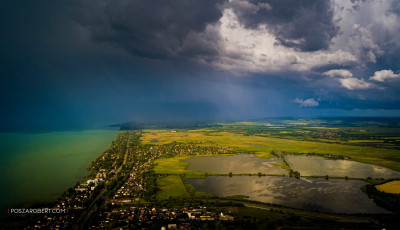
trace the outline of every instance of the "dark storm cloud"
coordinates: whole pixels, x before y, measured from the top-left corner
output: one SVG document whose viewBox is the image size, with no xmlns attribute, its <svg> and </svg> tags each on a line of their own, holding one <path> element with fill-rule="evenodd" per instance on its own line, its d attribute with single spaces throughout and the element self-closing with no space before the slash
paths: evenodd
<svg viewBox="0 0 400 230">
<path fill-rule="evenodd" d="M 83 2 L 83 13 L 78 22 L 89 32 L 92 39 L 97 42 L 103 42 L 127 51 L 132 54 L 143 57 L 150 58 L 162 59 L 178 55 L 177 53 L 185 43 L 186 39 L 191 39 L 191 44 L 195 43 L 199 44 L 195 49 L 186 47 L 184 51 L 185 55 L 193 55 L 214 52 L 208 47 L 201 44 L 210 40 L 210 38 L 193 38 L 195 33 L 203 32 L 207 25 L 217 22 L 222 15 L 217 6 L 218 1 L 212 0 L 205 0 L 201 1 L 193 0 L 176 0 L 172 1 L 156 0 L 147 1 L 135 0 L 113 0 L 111 1 L 97 1 Z"/>
<path fill-rule="evenodd" d="M 331 7 L 330 1 L 312 0 L 303 1 L 277 0 L 264 1 L 260 0 L 250 0 L 247 2 L 259 8 L 249 7 L 245 0 L 234 0 L 227 5 L 232 7 L 242 23 L 246 26 L 254 29 L 263 24 L 267 24 L 269 30 L 271 30 L 282 45 L 296 48 L 302 51 L 314 51 L 328 48 L 331 43 L 331 39 L 339 32 L 339 28 L 335 24 L 333 20 L 333 11 Z M 259 7 L 266 3 L 268 7 Z"/>
<path fill-rule="evenodd" d="M 199 56 L 214 57 L 218 56 L 218 48 L 219 33 L 214 29 L 204 31 L 208 25 L 217 22 L 222 15 L 217 5 L 220 1 L 208 0 L 201 1 L 189 0 L 164 1 L 160 0 L 145 1 L 133 0 L 115 0 L 83 1 L 79 0 L 63 1 L 43 1 L 39 3 L 32 1 L 0 1 L 0 32 L 4 36 L 0 36 L 0 56 L 2 75 L 12 76 L 4 72 L 16 71 L 20 73 L 28 70 L 36 73 L 42 70 L 46 72 L 53 71 L 75 70 L 104 68 L 108 66 L 125 65 L 140 67 L 147 61 L 139 58 L 163 59 L 171 64 L 174 58 L 184 63 L 185 59 Z M 174 64 L 180 64 L 176 60 Z M 161 65 L 169 65 L 162 62 Z"/>
<path fill-rule="evenodd" d="M 239 1 L 193 0 L 130 0 L 80 0 L 0 1 L 0 127 L 33 126 L 41 127 L 45 126 L 102 125 L 139 120 L 173 120 L 241 118 L 292 115 L 298 112 L 315 115 L 318 109 L 351 109 L 358 108 L 399 109 L 399 82 L 374 83 L 386 89 L 377 93 L 376 89 L 349 92 L 332 79 L 305 71 L 291 72 L 290 64 L 284 63 L 276 73 L 250 72 L 247 77 L 242 78 L 235 75 L 235 69 L 230 72 L 219 69 L 215 64 L 227 59 L 238 60 L 232 64 L 246 71 L 247 64 L 242 62 L 242 46 L 227 42 L 221 27 L 224 9 L 233 8 L 239 19 L 237 26 L 245 25 L 252 32 L 256 32 L 257 26 L 265 23 L 281 44 L 304 51 L 327 49 L 333 37 L 338 33 L 328 1 L 273 0 L 269 1 Z M 386 56 L 392 49 L 390 56 L 380 57 L 370 74 L 353 74 L 358 78 L 368 79 L 376 71 L 384 69 L 398 71 L 400 62 L 397 47 L 397 33 L 386 35 L 378 30 L 372 32 L 382 38 Z M 296 99 L 321 98 L 320 105 L 310 112 L 304 107 L 300 108 L 292 101 Z M 254 50 L 245 50 L 244 55 L 252 62 L 257 61 L 250 53 L 264 47 L 255 46 Z M 329 68 L 344 68 L 342 64 L 333 62 Z M 393 13 L 398 12 L 399 6 L 393 3 Z M 242 34 L 232 34 L 240 39 Z M 271 51 L 272 61 L 276 54 Z"/>
<path fill-rule="evenodd" d="M 400 2 L 398 1 L 393 1 L 392 4 L 391 8 L 391 12 L 396 13 L 398 15 L 400 15 Z"/>
</svg>

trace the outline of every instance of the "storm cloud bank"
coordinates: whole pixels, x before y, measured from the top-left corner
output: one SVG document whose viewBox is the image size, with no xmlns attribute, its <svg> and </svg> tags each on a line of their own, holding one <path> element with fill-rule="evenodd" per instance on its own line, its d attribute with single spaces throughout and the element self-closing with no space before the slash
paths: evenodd
<svg viewBox="0 0 400 230">
<path fill-rule="evenodd" d="M 321 1 L 317 0 L 302 1 L 290 0 L 176 0 L 172 1 L 152 0 L 148 1 L 130 0 L 74 0 L 70 1 L 0 1 L 0 29 L 1 33 L 0 54 L 0 90 L 2 114 L 2 126 L 7 125 L 13 126 L 23 120 L 27 123 L 53 124 L 102 124 L 132 120 L 166 120 L 244 118 L 272 116 L 318 116 L 327 114 L 348 115 L 358 115 L 359 110 L 378 115 L 399 115 L 400 96 L 398 89 L 400 85 L 400 6 L 398 1 L 344 0 Z"/>
</svg>

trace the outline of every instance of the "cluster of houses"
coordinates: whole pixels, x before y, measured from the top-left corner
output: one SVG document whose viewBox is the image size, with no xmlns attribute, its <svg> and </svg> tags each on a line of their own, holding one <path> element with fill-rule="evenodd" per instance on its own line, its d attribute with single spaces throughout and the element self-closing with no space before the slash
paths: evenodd
<svg viewBox="0 0 400 230">
<path fill-rule="evenodd" d="M 132 151 L 129 152 L 127 159 L 126 167 L 131 169 L 128 171 L 126 170 L 122 173 L 123 175 L 128 174 L 127 178 L 123 185 L 120 187 L 114 195 L 114 199 L 131 197 L 129 198 L 142 198 L 146 190 L 147 183 L 145 174 L 149 169 L 153 161 L 156 157 L 149 152 L 147 148 L 138 148 L 137 146 L 133 146 Z"/>
<path fill-rule="evenodd" d="M 191 155 L 212 154 L 226 154 L 231 153 L 233 152 L 233 148 L 229 148 L 218 146 L 204 146 L 192 144 L 186 144 L 172 143 L 170 144 L 156 145 L 149 147 L 149 149 L 152 154 L 153 155 L 157 157 L 171 157 L 179 155 Z"/>
<path fill-rule="evenodd" d="M 35 223 L 31 226 L 26 227 L 25 229 L 70 229 L 72 225 L 70 224 L 75 221 L 76 217 L 77 216 L 71 215 L 61 215 L 57 216 L 51 215 L 45 215 L 40 219 L 35 221 Z"/>
<path fill-rule="evenodd" d="M 26 227 L 26 229 L 38 229 L 42 228 L 49 229 L 70 229 L 77 219 L 96 197 L 99 191 L 99 185 L 106 182 L 107 178 L 114 174 L 118 166 L 117 161 L 123 158 L 125 147 L 129 138 L 130 132 L 126 132 L 121 134 L 117 137 L 117 141 L 113 141 L 109 149 L 102 154 L 96 161 L 92 163 L 90 170 L 93 172 L 94 178 L 83 182 L 65 192 L 53 208 L 66 209 L 67 213 L 57 213 L 41 216 L 35 220 L 33 224 Z"/>
<path fill-rule="evenodd" d="M 69 229 L 89 205 L 96 199 L 97 195 L 115 179 L 114 175 L 122 164 L 125 152 L 128 152 L 126 161 L 122 170 L 118 175 L 121 175 L 124 181 L 116 190 L 105 203 L 110 210 L 96 213 L 98 220 L 93 228 L 107 228 L 111 226 L 129 225 L 145 221 L 168 220 L 175 220 L 181 218 L 189 220 L 207 220 L 228 219 L 230 218 L 201 210 L 172 210 L 166 209 L 158 210 L 154 207 L 148 207 L 138 208 L 134 206 L 130 207 L 126 205 L 135 205 L 138 201 L 143 199 L 147 186 L 146 174 L 150 169 L 154 160 L 163 157 L 170 157 L 183 154 L 194 155 L 212 153 L 230 153 L 233 149 L 215 146 L 198 146 L 191 144 L 179 144 L 175 143 L 158 145 L 150 145 L 140 146 L 132 144 L 127 151 L 127 142 L 130 138 L 139 133 L 130 131 L 119 135 L 117 141 L 113 142 L 110 148 L 91 165 L 92 179 L 88 180 L 79 184 L 74 188 L 67 191 L 55 206 L 69 210 L 69 213 L 47 215 L 38 220 L 31 226 L 26 229 L 38 228 L 63 229 Z"/>
<path fill-rule="evenodd" d="M 111 175 L 116 172 L 117 169 L 121 164 L 123 160 L 128 141 L 130 140 L 131 136 L 135 134 L 134 132 L 123 132 L 117 136 L 117 140 L 112 142 L 111 146 L 94 162 L 92 164 L 89 169 L 93 172 L 96 178 L 101 178 L 105 179 Z"/>
<path fill-rule="evenodd" d="M 115 199 L 122 198 L 130 197 L 135 198 L 143 197 L 143 194 L 146 190 L 146 182 L 142 172 L 144 171 L 143 167 L 136 167 L 134 171 L 130 173 L 129 172 L 129 177 L 122 187 L 120 187 L 115 194 L 113 198 Z"/>
<path fill-rule="evenodd" d="M 195 209 L 159 209 L 152 207 L 139 207 L 132 205 L 133 206 L 126 205 L 115 207 L 111 210 L 104 212 L 98 213 L 97 221 L 90 226 L 93 229 L 110 229 L 119 227 L 124 229 L 127 228 L 142 228 L 150 226 L 153 222 L 163 223 L 162 229 L 190 229 L 191 226 L 190 221 L 214 221 L 218 220 L 233 221 L 233 217 L 225 214 L 207 211 L 206 207 L 202 207 Z"/>
<path fill-rule="evenodd" d="M 26 227 L 26 229 L 70 229 L 71 225 L 76 222 L 77 219 L 83 211 L 93 200 L 97 194 L 95 190 L 98 185 L 102 182 L 104 182 L 104 178 L 96 178 L 82 183 L 73 189 L 68 190 L 63 196 L 55 205 L 52 209 L 61 209 L 66 211 L 50 214 L 42 216 L 37 220 L 35 220 L 34 224 L 30 226 Z"/>
</svg>

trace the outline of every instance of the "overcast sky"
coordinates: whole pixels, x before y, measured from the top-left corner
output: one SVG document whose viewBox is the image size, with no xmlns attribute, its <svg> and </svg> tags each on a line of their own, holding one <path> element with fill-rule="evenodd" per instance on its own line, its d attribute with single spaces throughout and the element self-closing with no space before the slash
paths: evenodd
<svg viewBox="0 0 400 230">
<path fill-rule="evenodd" d="M 204 0 L 90 0 L 6 1 L 0 0 L 0 107 L 0 128 L 29 126 L 40 127 L 64 127 L 101 125 L 129 121 L 155 121 L 225 119 L 245 119 L 278 116 L 312 117 L 327 116 L 400 116 L 400 2 L 395 0 L 304 0 L 232 0 L 228 1 Z"/>
</svg>

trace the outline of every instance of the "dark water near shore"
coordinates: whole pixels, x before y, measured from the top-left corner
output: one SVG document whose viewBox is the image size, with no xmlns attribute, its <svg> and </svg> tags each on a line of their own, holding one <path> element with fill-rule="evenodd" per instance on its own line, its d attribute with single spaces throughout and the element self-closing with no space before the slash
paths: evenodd
<svg viewBox="0 0 400 230">
<path fill-rule="evenodd" d="M 0 133 L 0 180 L 2 184 L 0 192 L 0 207 L 2 212 L 17 205 L 25 206 L 35 202 L 46 202 L 55 200 L 67 189 L 83 178 L 87 173 L 86 169 L 96 158 L 108 148 L 119 132 L 118 130 L 86 130 L 84 131 L 47 132 L 35 133 Z"/>
<path fill-rule="evenodd" d="M 304 209 L 311 210 L 335 213 L 389 213 L 384 209 L 379 207 L 364 193 L 360 189 L 366 182 L 355 180 L 351 180 L 312 178 L 305 178 L 299 179 L 288 177 L 284 177 L 268 176 L 264 177 L 250 176 L 235 176 L 231 177 L 219 176 L 210 176 L 205 179 L 188 179 L 188 182 L 192 184 L 196 190 L 216 194 L 222 196 L 244 195 L 249 197 L 250 200 L 260 201 Z"/>
</svg>

